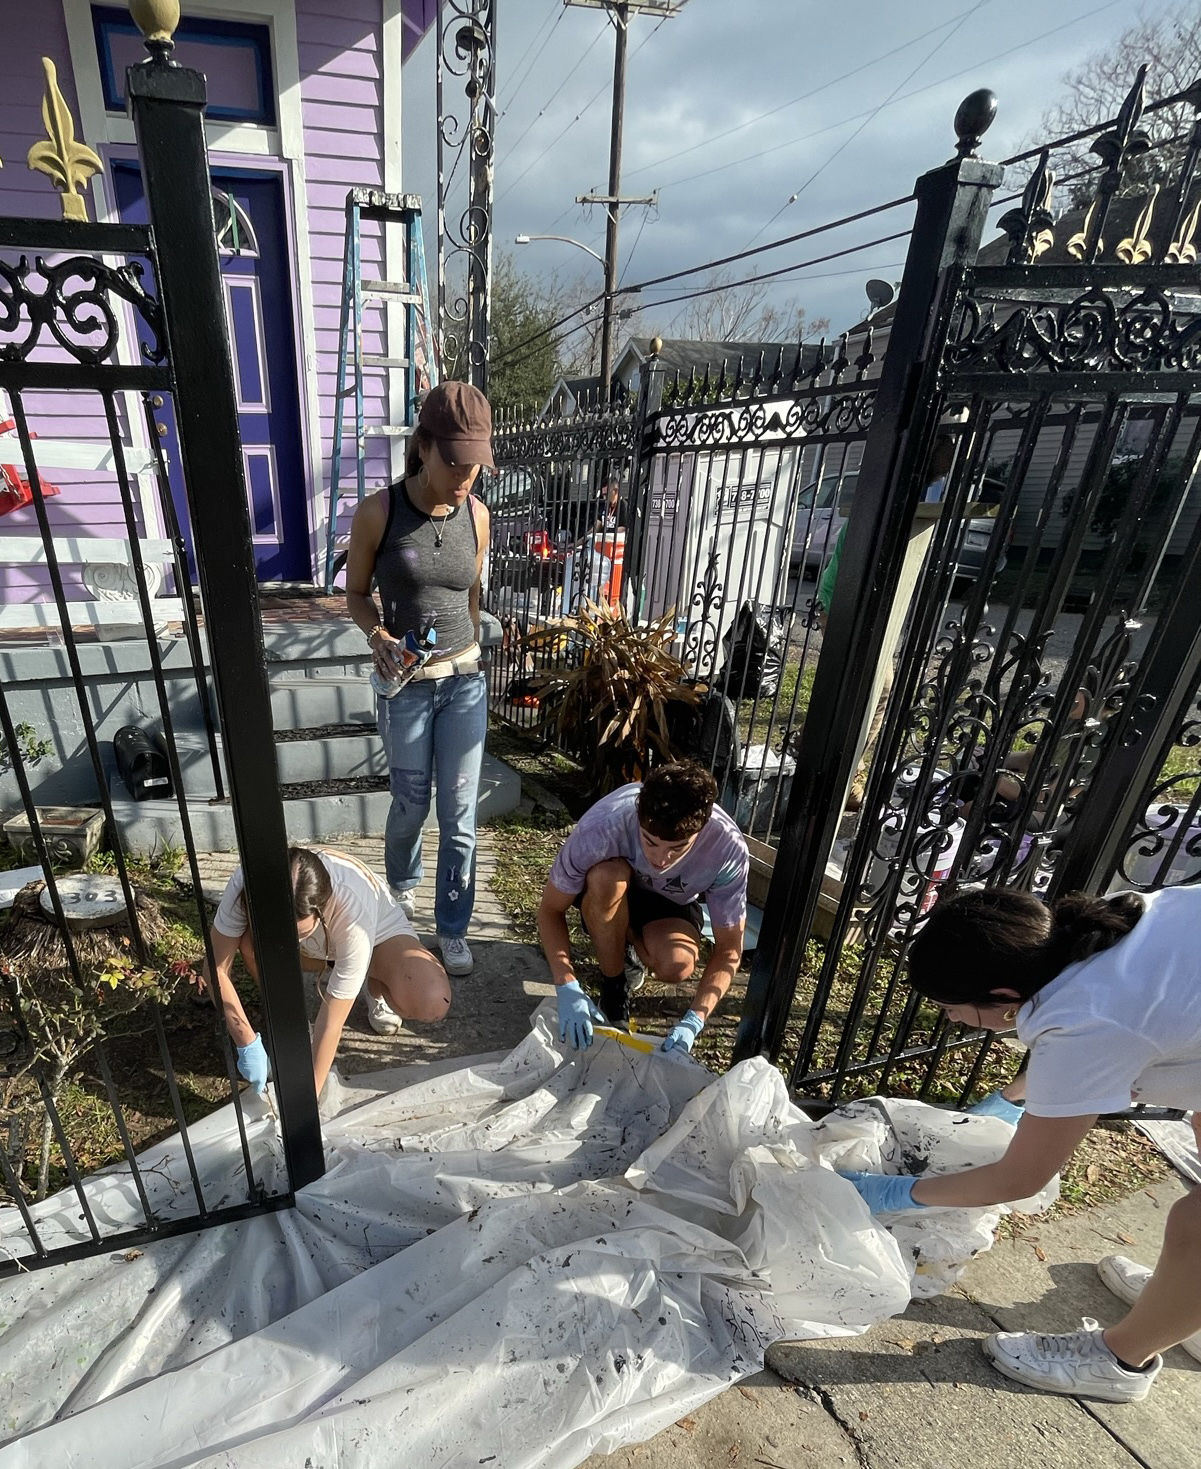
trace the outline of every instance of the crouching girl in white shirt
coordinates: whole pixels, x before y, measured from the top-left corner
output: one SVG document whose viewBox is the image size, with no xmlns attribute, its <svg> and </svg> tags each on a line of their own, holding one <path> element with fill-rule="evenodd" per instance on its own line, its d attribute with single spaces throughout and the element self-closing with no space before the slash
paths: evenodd
<svg viewBox="0 0 1201 1469">
<path fill-rule="evenodd" d="M 1125 1110 L 1133 1100 L 1192 1111 L 1199 1144 L 1201 1095 L 1201 888 L 1193 886 L 1101 899 L 1076 893 L 1048 905 L 1024 892 L 999 889 L 965 893 L 936 906 L 910 948 L 908 982 L 954 1021 L 993 1030 L 1013 1029 L 1030 1050 L 1024 1113 L 1013 1108 L 1017 1130 L 1005 1154 L 991 1165 L 920 1179 L 872 1174 L 847 1175 L 874 1212 L 940 1207 L 983 1207 L 1033 1196 L 1059 1171 L 1100 1115 Z M 1133 1308 L 1119 1323 L 1103 1331 L 1086 1318 L 1084 1330 L 1064 1335 L 1002 1333 L 986 1338 L 984 1350 L 1001 1373 L 1033 1387 L 1118 1402 L 1141 1400 L 1162 1367 L 1161 1352 L 1178 1343 L 1201 1359 L 1201 1187 L 1170 1210 L 1159 1260 L 1153 1272 L 1121 1257 L 1109 1257 L 1098 1265 L 1102 1280 Z"/>
<path fill-rule="evenodd" d="M 350 855 L 334 851 L 292 847 L 289 856 L 302 969 L 319 972 L 333 966 L 321 994 L 321 1005 L 313 1029 L 314 1087 L 320 1093 L 333 1061 L 340 1037 L 358 993 L 366 984 L 369 1022 L 378 1034 L 393 1034 L 401 1028 L 401 1017 L 422 1021 L 442 1020 L 450 1006 L 450 985 L 441 963 L 422 945 L 408 919 L 382 880 Z M 259 1092 L 263 1092 L 271 1070 L 262 1039 L 248 1020 L 232 980 L 232 963 L 238 952 L 255 982 L 260 978 L 244 897 L 244 876 L 240 866 L 232 873 L 213 921 L 211 939 L 218 991 L 230 1034 L 236 1048 L 239 1073 Z M 210 981 L 206 963 L 203 976 L 205 985 Z"/>
</svg>

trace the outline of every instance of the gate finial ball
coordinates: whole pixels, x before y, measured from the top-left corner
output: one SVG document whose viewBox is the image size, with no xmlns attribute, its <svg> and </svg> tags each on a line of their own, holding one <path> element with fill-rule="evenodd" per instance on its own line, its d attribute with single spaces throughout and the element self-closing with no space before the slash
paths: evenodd
<svg viewBox="0 0 1201 1469">
<path fill-rule="evenodd" d="M 662 338 L 656 336 L 651 339 L 649 346 L 652 357 L 657 357 L 661 354 L 663 347 L 663 342 Z"/>
<path fill-rule="evenodd" d="M 129 0 L 130 14 L 148 42 L 160 44 L 170 43 L 179 23 L 181 8 L 178 0 Z"/>
<path fill-rule="evenodd" d="M 997 99 L 994 93 L 985 87 L 968 95 L 961 103 L 955 115 L 954 126 L 958 138 L 957 153 L 960 158 L 974 157 L 984 134 L 994 121 L 997 108 Z"/>
</svg>

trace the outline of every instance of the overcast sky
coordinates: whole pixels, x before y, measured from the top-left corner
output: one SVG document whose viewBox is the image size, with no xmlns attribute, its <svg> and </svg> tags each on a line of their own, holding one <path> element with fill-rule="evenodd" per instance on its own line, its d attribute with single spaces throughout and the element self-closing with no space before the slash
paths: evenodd
<svg viewBox="0 0 1201 1469">
<path fill-rule="evenodd" d="M 1065 71 L 1114 40 L 1135 18 L 1129 0 L 853 0 L 689 0 L 675 18 L 638 17 L 631 22 L 621 192 L 660 195 L 657 211 L 631 207 L 622 214 L 620 256 L 623 283 L 631 284 L 789 235 L 909 192 L 916 177 L 953 154 L 953 116 L 960 99 L 979 86 L 993 89 L 1000 106 L 980 155 L 1000 159 L 1029 142 Z M 497 76 L 500 116 L 497 129 L 495 239 L 530 275 L 588 273 L 600 290 L 601 268 L 569 244 L 512 245 L 515 234 L 563 233 L 604 252 L 604 214 L 575 204 L 576 194 L 607 191 L 613 30 L 601 11 L 564 6 L 561 0 L 498 0 Z M 870 276 L 899 277 L 904 241 L 804 270 L 773 289 L 778 302 L 792 297 L 840 331 L 865 313 L 864 281 Z M 405 187 L 425 198 L 432 271 L 435 171 L 434 34 L 411 57 L 404 74 Z M 912 217 L 907 208 L 756 257 L 736 268 L 743 275 L 790 265 L 905 228 Z M 647 289 L 641 296 L 647 328 L 669 336 L 678 305 L 656 304 L 700 281 Z M 1140 11 L 1151 16 L 1168 7 L 1168 0 L 1146 0 Z"/>
</svg>

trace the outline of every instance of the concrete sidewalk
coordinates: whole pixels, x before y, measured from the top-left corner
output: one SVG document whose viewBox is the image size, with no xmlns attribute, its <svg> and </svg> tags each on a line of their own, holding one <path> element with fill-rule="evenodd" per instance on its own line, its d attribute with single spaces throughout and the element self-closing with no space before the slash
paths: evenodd
<svg viewBox="0 0 1201 1469">
<path fill-rule="evenodd" d="M 1151 1265 L 1156 1259 L 1167 1209 L 1185 1188 L 1172 1177 L 1118 1204 L 1053 1223 L 1034 1223 L 1019 1240 L 1001 1242 L 971 1264 L 957 1288 L 853 1339 L 778 1345 L 769 1353 L 769 1369 L 743 1381 L 648 1442 L 587 1460 L 587 1469 L 723 1469 L 731 1465 L 799 1469 L 844 1465 L 867 1469 L 1129 1469 L 1201 1469 L 1201 1364 L 1179 1350 L 1173 1352 L 1146 1402 L 1128 1407 L 1093 1404 L 1028 1390 L 996 1373 L 981 1353 L 980 1338 L 993 1330 L 1067 1331 L 1077 1328 L 1084 1314 L 1110 1325 L 1125 1309 L 1099 1282 L 1093 1266 L 1106 1253 L 1124 1253 Z M 437 1025 L 408 1025 L 395 1037 L 381 1038 L 370 1032 L 362 1005 L 356 1006 L 338 1053 L 343 1074 L 511 1048 L 528 1031 L 528 1015 L 552 989 L 541 951 L 512 939 L 506 915 L 489 888 L 496 857 L 496 833 L 480 831 L 476 916 L 469 936 L 476 962 L 472 975 L 455 981 L 451 1015 Z M 201 860 L 206 892 L 216 897 L 236 860 L 232 854 L 212 854 Z M 330 842 L 383 873 L 382 842 L 368 838 Z M 418 893 L 418 931 L 432 943 L 432 882 L 428 877 Z M 433 872 L 435 854 L 427 835 L 426 872 Z"/>
<path fill-rule="evenodd" d="M 1171 1353 L 1147 1401 L 1130 1407 L 1090 1403 L 1029 1390 L 997 1374 L 981 1353 L 980 1338 L 993 1330 L 1067 1331 L 1077 1328 L 1084 1314 L 1111 1325 L 1125 1309 L 1099 1282 L 1093 1266 L 1102 1255 L 1121 1252 L 1153 1265 L 1167 1209 L 1185 1187 L 1167 1180 L 1114 1206 L 1035 1227 L 1018 1241 L 1003 1241 L 971 1264 L 958 1287 L 852 1339 L 777 1345 L 769 1354 L 769 1369 L 737 1386 L 644 1445 L 587 1460 L 587 1469 L 727 1469 L 732 1463 L 794 1469 L 844 1464 L 874 1469 L 1048 1469 L 1058 1465 L 1102 1469 L 1192 1469 L 1201 1463 L 1201 1364 L 1178 1349 Z"/>
</svg>

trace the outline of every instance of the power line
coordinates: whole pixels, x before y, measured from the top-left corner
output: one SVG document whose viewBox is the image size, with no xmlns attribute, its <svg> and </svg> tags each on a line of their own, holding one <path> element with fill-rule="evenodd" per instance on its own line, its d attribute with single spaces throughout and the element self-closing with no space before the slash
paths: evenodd
<svg viewBox="0 0 1201 1469">
<path fill-rule="evenodd" d="M 610 90 L 610 83 L 606 81 L 563 129 L 556 141 L 561 141 L 601 97 Z M 532 160 L 517 178 L 512 181 L 496 201 L 499 204 L 533 168 L 544 155 L 540 155 Z M 668 17 L 664 16 L 630 53 L 631 61 L 654 36 Z M 569 205 L 543 233 L 551 233 L 560 221 L 571 211 L 572 205 Z"/>
<path fill-rule="evenodd" d="M 831 88 L 896 55 L 943 29 L 958 17 L 953 17 L 905 42 L 900 46 L 878 55 L 856 67 L 786 102 L 687 147 L 629 171 L 631 176 L 663 165 L 703 148 L 707 148 L 749 127 L 766 120 Z M 962 14 L 971 14 L 970 9 Z"/>
<path fill-rule="evenodd" d="M 543 38 L 542 43 L 524 75 L 513 81 L 506 106 L 499 114 L 498 118 L 505 116 L 515 96 L 545 49 L 558 26 L 566 13 L 564 8 L 558 6 L 558 0 L 552 0 L 552 8 L 558 7 L 558 12 L 552 25 Z M 526 57 L 537 41 L 539 33 L 536 29 L 529 44 L 514 68 L 514 74 L 519 70 Z"/>
<path fill-rule="evenodd" d="M 948 33 L 941 37 L 924 57 L 863 120 L 853 133 L 840 144 L 752 237 L 748 244 L 753 244 L 800 196 L 851 143 L 866 129 L 879 113 L 900 91 L 933 57 L 989 0 L 977 0 L 976 4 L 958 18 Z"/>
<path fill-rule="evenodd" d="M 793 147 L 872 115 L 873 109 L 868 109 L 805 134 L 740 157 L 691 175 L 669 181 L 660 187 L 660 192 L 686 184 L 747 163 L 757 162 L 770 154 Z M 1106 0 L 1102 4 L 1087 12 L 989 58 L 991 62 L 996 62 L 1122 3 L 1122 0 Z M 891 99 L 886 105 L 896 105 L 964 76 L 978 72 L 980 64 L 976 63 Z M 1014 162 L 1037 154 L 1041 149 L 1035 149 L 1030 152 L 1014 156 Z M 1083 137 L 1098 129 L 1091 129 L 1077 135 Z"/>
<path fill-rule="evenodd" d="M 515 152 L 525 138 L 545 114 L 547 109 L 554 101 L 583 62 L 605 33 L 603 29 L 597 33 L 573 66 L 563 77 L 558 86 L 512 146 L 510 151 Z M 535 158 L 527 168 L 496 201 L 498 205 L 534 165 L 539 160 Z"/>
</svg>

